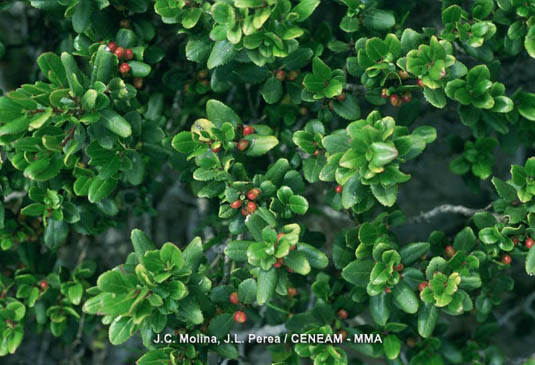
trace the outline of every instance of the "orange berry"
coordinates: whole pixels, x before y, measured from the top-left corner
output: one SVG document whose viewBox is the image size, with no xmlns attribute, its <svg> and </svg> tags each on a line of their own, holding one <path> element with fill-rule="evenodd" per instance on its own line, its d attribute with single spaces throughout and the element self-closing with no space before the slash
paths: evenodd
<svg viewBox="0 0 535 365">
<path fill-rule="evenodd" d="M 234 321 L 238 323 L 242 323 L 246 322 L 247 318 L 246 314 L 242 311 L 236 311 L 234 314 Z"/>
<path fill-rule="evenodd" d="M 229 301 L 234 304 L 238 304 L 239 302 L 238 293 L 236 292 L 232 292 L 229 297 Z"/>
<path fill-rule="evenodd" d="M 235 201 L 231 203 L 230 202 L 230 207 L 233 209 L 237 209 L 241 207 L 242 203 L 242 201 L 241 200 L 237 200 Z"/>
<path fill-rule="evenodd" d="M 344 309 L 339 309 L 337 313 L 338 317 L 343 320 L 348 318 L 348 312 Z"/>
</svg>

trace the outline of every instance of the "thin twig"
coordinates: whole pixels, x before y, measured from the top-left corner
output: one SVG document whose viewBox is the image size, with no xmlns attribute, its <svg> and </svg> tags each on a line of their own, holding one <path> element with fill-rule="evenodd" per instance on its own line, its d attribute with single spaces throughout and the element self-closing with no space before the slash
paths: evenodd
<svg viewBox="0 0 535 365">
<path fill-rule="evenodd" d="M 434 208 L 427 212 L 423 212 L 417 216 L 411 217 L 407 220 L 407 223 L 418 223 L 424 221 L 428 221 L 433 218 L 439 215 L 448 213 L 457 214 L 463 215 L 467 217 L 470 217 L 479 212 L 486 211 L 493 206 L 490 204 L 484 208 L 474 209 L 459 205 L 444 204 Z M 500 215 L 496 217 L 501 218 Z"/>
</svg>

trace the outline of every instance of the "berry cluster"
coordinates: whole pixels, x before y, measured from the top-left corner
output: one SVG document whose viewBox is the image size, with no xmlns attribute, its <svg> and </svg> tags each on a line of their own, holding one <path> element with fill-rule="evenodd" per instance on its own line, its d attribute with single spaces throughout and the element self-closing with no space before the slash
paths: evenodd
<svg viewBox="0 0 535 365">
<path fill-rule="evenodd" d="M 257 208 L 255 201 L 261 192 L 259 188 L 253 188 L 247 192 L 246 197 L 247 195 L 247 201 L 245 206 L 241 210 L 241 215 L 246 216 L 255 212 Z M 232 209 L 239 209 L 242 205 L 244 201 L 239 199 L 229 204 Z"/>
<path fill-rule="evenodd" d="M 108 43 L 108 48 L 111 52 L 117 56 L 120 62 L 119 67 L 119 72 L 124 78 L 130 73 L 131 67 L 127 62 L 122 62 L 120 61 L 126 60 L 124 61 L 129 61 L 134 59 L 134 54 L 132 49 L 126 49 L 117 45 L 115 42 L 112 41 Z M 142 88 L 143 84 L 143 78 L 133 78 L 133 85 L 138 89 Z"/>
</svg>

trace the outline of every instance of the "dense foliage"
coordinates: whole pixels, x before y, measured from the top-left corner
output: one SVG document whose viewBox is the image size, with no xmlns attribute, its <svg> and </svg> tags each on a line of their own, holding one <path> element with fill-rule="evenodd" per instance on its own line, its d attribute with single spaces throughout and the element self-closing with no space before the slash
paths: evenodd
<svg viewBox="0 0 535 365">
<path fill-rule="evenodd" d="M 345 339 L 361 333 L 381 335 L 382 341 L 373 343 L 259 345 L 271 353 L 273 363 L 346 364 L 377 357 L 392 364 L 507 363 L 501 349 L 492 344 L 492 335 L 500 330 L 495 312 L 515 285 L 510 267 L 523 266 L 523 275 L 535 275 L 535 157 L 510 166 L 511 176 L 495 176 L 495 151 L 501 147 L 514 151 L 534 147 L 535 97 L 527 85 L 513 90 L 500 73 L 515 60 L 535 57 L 535 0 L 441 0 L 441 12 L 426 15 L 426 23 L 412 28 L 407 25 L 419 2 L 363 0 L 29 0 L 23 6 L 36 9 L 36 27 L 43 27 L 41 53 L 35 61 L 39 69 L 21 86 L 0 96 L 0 357 L 15 353 L 28 333 L 50 332 L 66 342 L 89 340 L 105 327 L 112 345 L 121 345 L 132 337 L 140 338 L 146 350 L 138 356 L 137 364 L 204 364 L 209 358 L 245 360 L 250 356 L 235 344 L 156 344 L 151 341 L 159 333 L 206 334 L 221 339 L 236 331 L 254 332 L 263 326 L 280 326 L 280 334 L 337 334 Z M 397 196 L 412 180 L 403 167 L 418 160 L 431 144 L 450 135 L 437 133 L 432 120 L 421 120 L 422 103 L 449 114 L 468 132 L 452 139 L 449 168 L 475 190 L 489 179 L 495 188 L 492 204 L 476 212 L 455 235 L 436 230 L 418 242 L 406 241 L 394 231 L 407 221 Z M 132 252 L 116 268 L 86 257 L 87 250 L 105 250 L 98 238 L 111 229 L 124 229 L 128 217 L 144 215 L 163 220 L 154 204 L 162 188 L 161 174 L 175 176 L 188 191 L 205 204 L 204 219 L 191 242 L 168 236 L 174 243 L 152 242 L 151 232 L 131 231 Z M 351 227 L 334 226 L 322 233 L 311 222 L 329 214 L 352 221 Z M 448 331 L 448 322 L 457 315 L 472 326 L 457 336 Z M 67 264 L 64 252 L 70 248 L 77 259 Z M 11 48 L 0 45 L 1 55 L 8 57 Z M 7 11 L 16 3 L 10 0 L 1 6 Z M 72 251 L 81 242 L 85 253 Z"/>
</svg>

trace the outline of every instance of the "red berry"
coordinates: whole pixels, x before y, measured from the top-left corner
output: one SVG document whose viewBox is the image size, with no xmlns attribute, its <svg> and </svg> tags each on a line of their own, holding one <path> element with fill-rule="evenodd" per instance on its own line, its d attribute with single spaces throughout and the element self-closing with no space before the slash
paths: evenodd
<svg viewBox="0 0 535 365">
<path fill-rule="evenodd" d="M 447 247 L 446 245 L 445 251 L 446 255 L 450 257 L 453 257 L 454 256 L 456 252 L 454 248 L 452 247 L 454 246 L 449 245 Z"/>
<path fill-rule="evenodd" d="M 382 88 L 381 94 L 381 98 L 385 99 L 388 98 L 389 94 L 388 96 L 388 91 L 385 87 L 383 90 Z"/>
<path fill-rule="evenodd" d="M 229 297 L 230 302 L 234 304 L 238 304 L 239 302 L 238 293 L 236 292 L 232 292 Z"/>
<path fill-rule="evenodd" d="M 506 265 L 510 265 L 512 261 L 512 259 L 510 255 L 507 254 L 502 257 L 502 263 Z"/>
<path fill-rule="evenodd" d="M 295 288 L 291 287 L 287 289 L 288 295 L 291 297 L 295 296 L 297 294 L 297 290 Z"/>
<path fill-rule="evenodd" d="M 242 323 L 246 322 L 247 318 L 246 314 L 242 311 L 236 311 L 234 314 L 234 321 L 238 323 Z"/>
<path fill-rule="evenodd" d="M 247 211 L 250 213 L 254 213 L 257 208 L 257 207 L 256 203 L 255 203 L 251 201 L 250 200 L 247 204 Z"/>
<path fill-rule="evenodd" d="M 344 309 L 339 309 L 337 313 L 338 317 L 343 320 L 348 318 L 348 312 Z"/>
<path fill-rule="evenodd" d="M 337 194 L 341 194 L 343 190 L 343 186 L 342 185 L 338 185 L 335 187 L 335 191 Z"/>
<path fill-rule="evenodd" d="M 295 244 L 291 246 L 290 247 L 291 252 L 292 251 L 296 249 L 296 244 Z"/>
<path fill-rule="evenodd" d="M 525 246 L 529 249 L 534 246 L 535 242 L 534 241 L 531 237 L 528 237 L 525 242 Z"/>
<path fill-rule="evenodd" d="M 403 102 L 403 100 L 396 94 L 392 94 L 390 97 L 390 101 L 391 105 L 395 107 L 399 107 Z"/>
<path fill-rule="evenodd" d="M 344 93 L 339 94 L 341 95 L 336 96 L 336 99 L 341 102 L 345 101 L 346 99 L 346 94 Z"/>
<path fill-rule="evenodd" d="M 231 203 L 230 202 L 230 207 L 233 209 L 237 209 L 241 207 L 242 203 L 242 201 L 241 200 L 237 200 L 235 201 Z"/>
<path fill-rule="evenodd" d="M 278 70 L 276 73 L 276 78 L 281 82 L 283 82 L 285 80 L 286 76 L 286 74 L 284 70 Z"/>
<path fill-rule="evenodd" d="M 317 156 L 321 153 L 320 152 L 319 150 L 315 150 L 314 152 L 314 156 Z"/>
<path fill-rule="evenodd" d="M 259 195 L 260 194 L 260 190 L 257 188 L 252 188 L 247 194 L 247 198 L 250 200 L 256 200 L 256 199 Z"/>
<path fill-rule="evenodd" d="M 245 126 L 243 130 L 243 135 L 246 136 L 254 133 L 255 131 L 254 127 L 250 126 Z"/>
<path fill-rule="evenodd" d="M 391 288 L 387 287 L 385 287 L 384 292 L 387 293 L 391 293 Z"/>
<path fill-rule="evenodd" d="M 277 259 L 277 260 L 273 265 L 273 267 L 278 268 L 280 268 L 283 264 L 284 263 L 282 259 Z"/>
<path fill-rule="evenodd" d="M 249 213 L 246 208 L 242 208 L 241 210 L 241 214 L 244 216 L 247 216 Z"/>
<path fill-rule="evenodd" d="M 114 42 L 110 42 L 108 43 L 108 47 L 110 51 L 111 52 L 115 52 L 115 51 L 117 48 L 117 44 Z"/>
<path fill-rule="evenodd" d="M 424 281 L 422 282 L 420 282 L 418 286 L 419 291 L 423 291 L 428 285 L 428 283 Z"/>
<path fill-rule="evenodd" d="M 424 88 L 424 85 L 422 80 L 420 79 L 418 79 L 417 83 L 419 87 Z"/>
<path fill-rule="evenodd" d="M 398 264 L 394 266 L 394 270 L 400 272 L 398 271 L 402 271 L 404 267 L 404 265 L 400 263 L 401 264 Z"/>
<path fill-rule="evenodd" d="M 410 102 L 412 100 L 412 96 L 410 92 L 407 92 L 403 94 L 403 101 L 406 102 Z"/>
<path fill-rule="evenodd" d="M 277 236 L 277 242 L 276 240 L 277 244 L 284 235 L 283 233 L 279 233 Z"/>
<path fill-rule="evenodd" d="M 48 288 L 48 284 L 46 280 L 42 280 L 39 284 L 39 285 L 42 290 L 46 290 Z"/>
<path fill-rule="evenodd" d="M 125 59 L 128 60 L 132 60 L 134 58 L 134 54 L 132 50 L 133 49 L 126 49 L 124 55 Z"/>
<path fill-rule="evenodd" d="M 241 140 L 240 142 L 239 140 L 237 147 L 239 151 L 243 151 L 248 148 L 249 144 L 250 143 L 246 140 Z"/>
<path fill-rule="evenodd" d="M 125 53 L 125 49 L 122 47 L 117 47 L 115 51 L 114 52 L 115 55 L 120 59 L 122 59 L 123 58 Z"/>
<path fill-rule="evenodd" d="M 513 237 L 513 238 L 512 240 L 514 245 L 516 245 L 520 242 L 519 241 L 518 237 Z"/>
<path fill-rule="evenodd" d="M 134 78 L 133 80 L 133 84 L 135 88 L 140 89 L 143 87 L 143 79 L 141 78 Z"/>
<path fill-rule="evenodd" d="M 127 63 L 121 63 L 119 67 L 119 72 L 124 75 L 128 73 L 130 70 L 130 65 Z"/>
<path fill-rule="evenodd" d="M 402 80 L 405 80 L 409 78 L 409 74 L 405 71 L 404 70 L 400 70 L 398 73 L 398 74 Z"/>
</svg>

